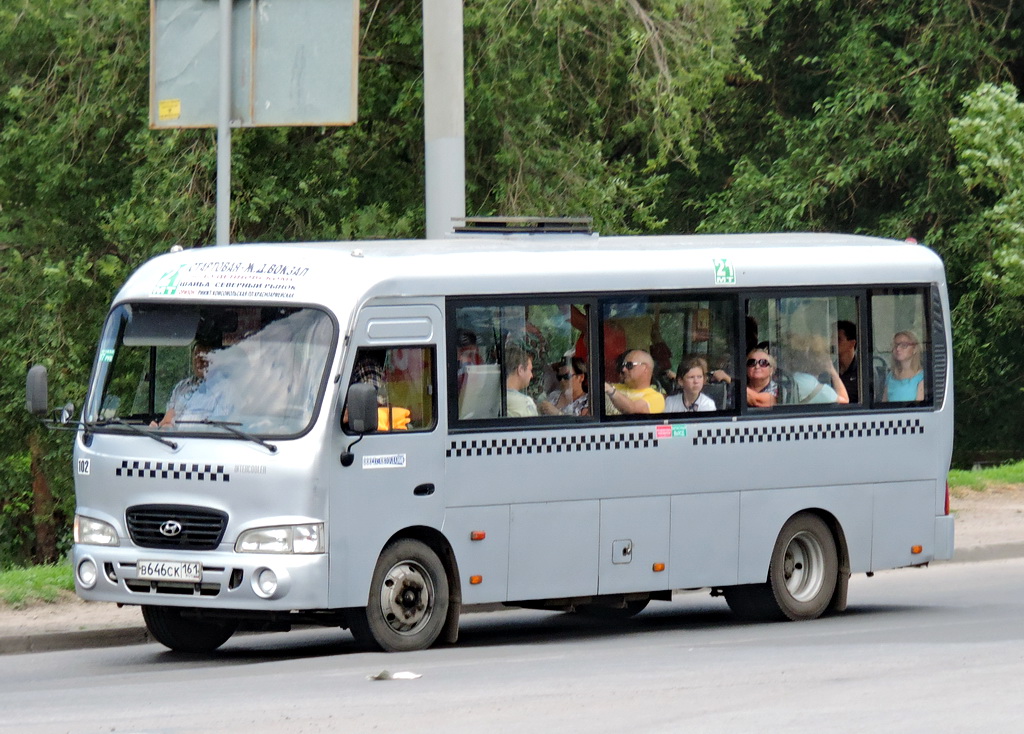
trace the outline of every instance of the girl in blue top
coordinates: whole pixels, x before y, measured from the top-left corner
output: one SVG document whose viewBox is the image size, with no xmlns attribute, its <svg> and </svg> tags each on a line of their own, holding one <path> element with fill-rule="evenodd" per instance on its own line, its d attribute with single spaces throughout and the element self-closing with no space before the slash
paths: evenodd
<svg viewBox="0 0 1024 734">
<path fill-rule="evenodd" d="M 912 331 L 900 331 L 894 335 L 890 370 L 886 375 L 886 380 L 883 400 L 889 402 L 912 402 L 924 400 L 923 370 L 918 338 Z"/>
</svg>

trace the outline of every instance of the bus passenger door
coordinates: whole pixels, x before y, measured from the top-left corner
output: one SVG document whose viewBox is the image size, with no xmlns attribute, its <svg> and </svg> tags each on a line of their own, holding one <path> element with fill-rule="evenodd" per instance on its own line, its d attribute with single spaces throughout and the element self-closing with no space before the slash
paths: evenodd
<svg viewBox="0 0 1024 734">
<path fill-rule="evenodd" d="M 443 481 L 444 451 L 439 438 L 443 433 L 444 412 L 439 409 L 438 365 L 442 347 L 443 322 L 440 310 L 430 303 L 395 306 L 376 306 L 363 309 L 357 320 L 351 347 L 347 350 L 341 378 L 348 383 L 339 392 L 343 404 L 349 383 L 364 382 L 378 389 L 378 430 L 360 438 L 337 427 L 336 456 L 351 453 L 351 465 L 340 464 L 332 476 L 330 502 L 331 602 L 332 606 L 365 606 L 375 560 L 392 535 L 406 528 L 418 526 L 440 528 L 444 515 Z"/>
</svg>

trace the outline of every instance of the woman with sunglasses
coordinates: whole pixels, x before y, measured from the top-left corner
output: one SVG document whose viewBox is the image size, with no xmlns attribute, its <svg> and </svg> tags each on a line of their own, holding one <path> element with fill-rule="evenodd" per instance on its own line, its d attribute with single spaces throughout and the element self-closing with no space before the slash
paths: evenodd
<svg viewBox="0 0 1024 734">
<path fill-rule="evenodd" d="M 541 413 L 548 415 L 569 415 L 582 416 L 589 415 L 589 403 L 587 369 L 586 362 L 578 356 L 556 364 L 556 376 L 558 380 L 558 388 L 548 394 L 547 398 L 538 404 Z"/>
<path fill-rule="evenodd" d="M 748 405 L 755 407 L 772 407 L 777 404 L 778 386 L 773 378 L 775 367 L 774 358 L 764 349 L 755 348 L 748 353 L 746 365 L 747 387 L 747 397 Z"/>
<path fill-rule="evenodd" d="M 883 401 L 892 402 L 914 402 L 924 400 L 924 374 L 919 346 L 920 342 L 913 332 L 905 330 L 896 333 L 893 338 L 890 367 L 886 375 Z"/>
</svg>

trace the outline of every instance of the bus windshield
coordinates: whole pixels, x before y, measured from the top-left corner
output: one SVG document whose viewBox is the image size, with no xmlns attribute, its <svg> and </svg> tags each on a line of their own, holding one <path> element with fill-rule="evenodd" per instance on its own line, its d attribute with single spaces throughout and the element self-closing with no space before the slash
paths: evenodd
<svg viewBox="0 0 1024 734">
<path fill-rule="evenodd" d="M 335 331 L 332 319 L 322 311 L 306 308 L 285 308 L 253 306 L 125 304 L 113 309 L 104 328 L 84 420 L 93 427 L 141 426 L 166 432 L 283 437 L 303 433 L 312 421 L 323 389 Z"/>
</svg>

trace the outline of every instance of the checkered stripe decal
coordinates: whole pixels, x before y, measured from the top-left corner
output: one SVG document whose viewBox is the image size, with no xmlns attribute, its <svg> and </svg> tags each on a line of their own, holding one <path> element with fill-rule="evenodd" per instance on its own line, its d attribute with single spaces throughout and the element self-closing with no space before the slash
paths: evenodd
<svg viewBox="0 0 1024 734">
<path fill-rule="evenodd" d="M 120 467 L 116 468 L 114 473 L 119 477 L 129 477 L 167 479 L 178 479 L 217 482 L 230 482 L 230 474 L 225 471 L 224 465 L 189 463 L 159 462 L 122 460 Z"/>
<path fill-rule="evenodd" d="M 468 440 L 452 440 L 446 452 L 447 458 L 457 457 L 573 453 L 595 451 L 626 449 L 653 448 L 659 446 L 654 431 L 635 432 L 618 432 L 588 435 L 535 437 L 525 438 L 503 438 Z"/>
<path fill-rule="evenodd" d="M 692 439 L 693 446 L 753 443 L 772 443 L 829 439 L 839 439 L 924 434 L 924 428 L 919 419 L 900 419 L 896 420 L 846 421 L 831 423 L 813 423 L 786 426 L 768 425 L 745 427 L 697 429 Z"/>
</svg>

